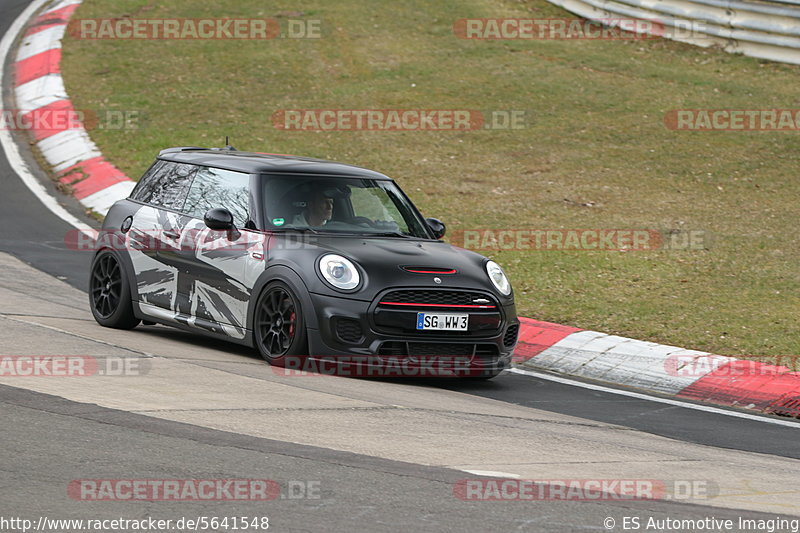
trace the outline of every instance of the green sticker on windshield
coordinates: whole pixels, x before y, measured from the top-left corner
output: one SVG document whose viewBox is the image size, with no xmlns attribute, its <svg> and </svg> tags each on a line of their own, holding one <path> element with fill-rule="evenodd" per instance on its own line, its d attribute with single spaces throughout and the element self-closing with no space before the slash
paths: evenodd
<svg viewBox="0 0 800 533">
<path fill-rule="evenodd" d="M 285 219 L 283 218 L 273 218 L 272 221 L 273 225 L 277 226 L 281 226 L 285 223 Z"/>
</svg>

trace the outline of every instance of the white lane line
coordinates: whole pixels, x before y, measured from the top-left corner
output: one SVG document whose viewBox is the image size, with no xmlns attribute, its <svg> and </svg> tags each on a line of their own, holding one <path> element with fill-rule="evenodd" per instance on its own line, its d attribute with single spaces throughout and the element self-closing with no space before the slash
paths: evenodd
<svg viewBox="0 0 800 533">
<path fill-rule="evenodd" d="M 495 478 L 502 478 L 519 479 L 522 475 L 512 473 L 508 473 L 496 471 L 473 470 L 467 469 L 461 469 L 461 471 L 465 472 L 479 476 Z"/>
<path fill-rule="evenodd" d="M 649 395 L 635 392 L 616 389 L 537 372 L 514 367 L 509 370 L 510 372 L 577 387 L 644 400 L 666 404 L 684 408 L 761 422 L 800 429 L 800 423 L 771 418 L 718 408 Z"/>
<path fill-rule="evenodd" d="M 90 237 L 94 236 L 95 232 L 90 226 L 82 222 L 64 209 L 31 172 L 21 155 L 8 129 L 0 128 L 0 144 L 12 169 L 35 196 L 56 216 L 77 229 L 85 233 Z M 34 0 L 14 21 L 0 41 L 0 88 L 4 85 L 2 65 L 5 65 L 12 46 L 17 36 L 34 13 L 50 0 Z"/>
</svg>

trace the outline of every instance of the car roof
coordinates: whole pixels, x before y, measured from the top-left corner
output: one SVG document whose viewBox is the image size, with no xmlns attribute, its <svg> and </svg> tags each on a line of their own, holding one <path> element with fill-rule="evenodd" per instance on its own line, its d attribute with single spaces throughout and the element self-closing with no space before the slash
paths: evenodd
<svg viewBox="0 0 800 533">
<path fill-rule="evenodd" d="M 254 174 L 270 173 L 325 176 L 332 177 L 355 176 L 373 179 L 390 180 L 389 176 L 364 168 L 331 161 L 291 155 L 239 151 L 229 147 L 223 148 L 177 147 L 163 150 L 159 153 L 158 159 L 220 168 Z"/>
</svg>

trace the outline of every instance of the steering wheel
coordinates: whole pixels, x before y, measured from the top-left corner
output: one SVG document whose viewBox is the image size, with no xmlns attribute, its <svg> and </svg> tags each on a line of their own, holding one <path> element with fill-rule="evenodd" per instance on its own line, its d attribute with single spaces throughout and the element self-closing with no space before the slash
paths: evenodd
<svg viewBox="0 0 800 533">
<path fill-rule="evenodd" d="M 349 222 L 352 224 L 365 226 L 370 227 L 374 227 L 373 221 L 367 217 L 361 216 L 356 216 L 351 218 Z"/>
</svg>

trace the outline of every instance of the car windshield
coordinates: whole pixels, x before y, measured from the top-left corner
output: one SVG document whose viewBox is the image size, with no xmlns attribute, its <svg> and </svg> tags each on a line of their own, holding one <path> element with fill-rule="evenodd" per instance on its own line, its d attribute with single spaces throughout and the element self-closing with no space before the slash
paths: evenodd
<svg viewBox="0 0 800 533">
<path fill-rule="evenodd" d="M 402 238 L 407 237 L 430 238 L 423 221 L 416 210 L 399 188 L 392 181 L 367 178 L 342 178 L 336 177 L 265 175 L 262 180 L 263 205 L 265 210 L 266 229 L 287 229 L 304 230 L 322 233 L 334 233 L 385 236 Z"/>
</svg>

